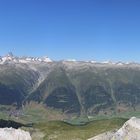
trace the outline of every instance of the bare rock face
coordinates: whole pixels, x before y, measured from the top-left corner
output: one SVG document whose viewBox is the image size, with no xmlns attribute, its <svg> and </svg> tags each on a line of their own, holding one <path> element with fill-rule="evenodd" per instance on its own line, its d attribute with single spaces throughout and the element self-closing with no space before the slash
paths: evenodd
<svg viewBox="0 0 140 140">
<path fill-rule="evenodd" d="M 122 128 L 117 131 L 111 140 L 114 140 L 112 139 L 117 140 L 125 140 L 123 139 L 128 140 L 140 140 L 140 119 L 134 117 L 132 118 L 128 121 L 126 122 Z"/>
<path fill-rule="evenodd" d="M 0 140 L 32 140 L 30 135 L 29 132 L 24 131 L 20 129 L 6 128 L 0 128 Z"/>
<path fill-rule="evenodd" d="M 140 119 L 133 117 L 125 123 L 118 131 L 114 132 L 110 132 L 104 133 L 90 139 L 88 140 L 140 140 Z"/>
</svg>

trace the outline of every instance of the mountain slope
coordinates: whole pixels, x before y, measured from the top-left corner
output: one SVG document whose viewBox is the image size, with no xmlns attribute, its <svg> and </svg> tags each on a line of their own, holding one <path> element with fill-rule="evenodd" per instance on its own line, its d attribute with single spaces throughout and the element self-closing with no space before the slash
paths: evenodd
<svg viewBox="0 0 140 140">
<path fill-rule="evenodd" d="M 106 115 L 115 114 L 128 111 L 135 111 L 139 110 L 140 104 L 140 64 L 134 63 L 124 63 L 120 62 L 116 63 L 106 62 L 107 63 L 76 61 L 46 61 L 40 58 L 22 57 L 15 57 L 11 54 L 1 58 L 0 71 L 0 105 L 15 105 L 18 107 L 33 102 L 35 102 L 39 104 L 43 104 L 46 108 L 50 108 L 55 109 L 62 112 L 70 114 L 85 115 L 91 116 L 95 114 Z"/>
<path fill-rule="evenodd" d="M 28 95 L 32 90 L 38 81 L 39 77 L 39 73 L 31 69 L 30 68 L 29 66 L 21 64 L 20 65 L 16 64 L 5 64 L 0 66 L 0 104 L 5 105 L 16 104 L 17 106 L 21 106 L 23 101 L 25 100 Z"/>
</svg>

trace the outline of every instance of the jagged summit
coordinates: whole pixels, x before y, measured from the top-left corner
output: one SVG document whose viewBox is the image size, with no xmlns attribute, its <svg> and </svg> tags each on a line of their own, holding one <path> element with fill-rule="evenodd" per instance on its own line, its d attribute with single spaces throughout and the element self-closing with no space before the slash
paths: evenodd
<svg viewBox="0 0 140 140">
<path fill-rule="evenodd" d="M 14 56 L 12 52 L 9 52 L 8 54 L 4 56 L 0 56 L 0 64 L 3 64 L 11 62 L 14 63 L 23 63 L 38 62 L 45 62 L 48 63 L 53 61 L 48 57 L 40 57 L 42 58 L 36 57 L 27 57 L 29 56 L 20 57 Z"/>
<path fill-rule="evenodd" d="M 13 63 L 39 63 L 43 62 L 44 63 L 49 63 L 53 62 L 52 59 L 51 59 L 48 57 L 47 56 L 43 57 L 38 57 L 22 56 L 19 57 L 14 55 L 12 54 L 14 53 L 10 52 L 8 54 L 4 56 L 0 56 L 0 64 Z M 117 66 L 121 67 L 122 66 L 130 66 L 128 65 L 138 66 L 140 65 L 139 63 L 131 62 L 123 62 L 119 61 L 115 62 L 109 60 L 107 61 L 101 61 L 101 62 L 93 60 L 87 61 L 78 61 L 74 59 L 66 59 L 68 60 L 63 60 L 61 61 L 67 64 L 71 63 L 75 64 L 74 63 L 76 64 L 77 63 L 87 63 L 97 65 Z M 58 61 L 58 62 L 62 62 L 60 61 L 62 60 Z"/>
</svg>

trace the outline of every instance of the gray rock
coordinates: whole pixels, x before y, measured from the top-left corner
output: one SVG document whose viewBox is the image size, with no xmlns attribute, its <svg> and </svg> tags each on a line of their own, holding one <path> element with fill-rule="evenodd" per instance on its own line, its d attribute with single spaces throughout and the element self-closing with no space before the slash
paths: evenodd
<svg viewBox="0 0 140 140">
<path fill-rule="evenodd" d="M 140 119 L 135 117 L 133 117 L 125 123 L 117 132 L 110 132 L 104 133 L 90 139 L 88 140 L 140 140 Z"/>
<path fill-rule="evenodd" d="M 0 140 L 32 140 L 30 135 L 29 132 L 24 131 L 20 129 L 6 128 L 0 128 Z"/>
</svg>

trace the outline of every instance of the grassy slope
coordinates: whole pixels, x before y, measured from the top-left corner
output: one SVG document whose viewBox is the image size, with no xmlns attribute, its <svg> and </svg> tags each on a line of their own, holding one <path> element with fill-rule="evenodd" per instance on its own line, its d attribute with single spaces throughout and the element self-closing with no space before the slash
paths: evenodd
<svg viewBox="0 0 140 140">
<path fill-rule="evenodd" d="M 1 110 L 0 117 L 4 119 L 10 119 L 14 120 L 18 122 L 29 123 L 36 123 L 32 129 L 31 127 L 31 135 L 33 132 L 34 137 L 33 140 L 85 140 L 101 133 L 112 130 L 118 128 L 120 128 L 129 117 L 135 116 L 140 117 L 140 112 L 132 112 L 120 114 L 117 116 L 117 114 L 116 113 L 116 117 L 123 117 L 123 118 L 114 119 L 115 115 L 111 116 L 98 116 L 88 119 L 93 122 L 91 122 L 85 125 L 81 126 L 76 126 L 60 121 L 47 121 L 50 120 L 57 120 L 55 119 L 61 120 L 65 118 L 65 116 L 59 112 L 52 110 L 45 111 L 47 110 L 41 105 L 39 106 L 35 104 L 31 104 L 27 106 L 22 110 L 24 115 L 21 115 L 21 116 L 17 118 L 13 117 L 7 118 L 6 113 L 9 109 L 8 106 L 1 106 Z M 78 124 L 79 122 L 88 121 L 84 119 L 86 118 L 77 118 L 72 120 L 69 123 Z M 43 136 L 45 135 L 44 139 L 39 139 L 38 136 Z M 123 119 L 124 118 L 125 118 L 127 119 Z"/>
<path fill-rule="evenodd" d="M 34 126 L 34 127 L 38 129 L 45 134 L 44 140 L 85 140 L 101 133 L 112 130 L 116 129 L 121 127 L 127 119 L 115 118 L 116 119 L 102 120 L 94 121 L 82 126 L 76 126 L 72 125 L 59 121 L 52 121 L 44 123 L 41 123 Z"/>
</svg>

